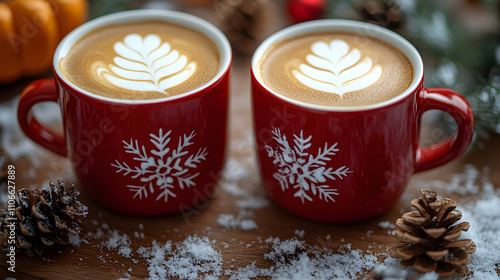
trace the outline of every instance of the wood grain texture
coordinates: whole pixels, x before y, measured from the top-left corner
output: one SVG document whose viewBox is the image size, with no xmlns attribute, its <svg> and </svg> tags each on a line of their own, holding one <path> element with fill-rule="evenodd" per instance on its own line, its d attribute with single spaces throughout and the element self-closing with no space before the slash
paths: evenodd
<svg viewBox="0 0 500 280">
<path fill-rule="evenodd" d="M 326 224 L 309 221 L 293 215 L 272 202 L 264 208 L 249 211 L 253 213 L 253 220 L 258 224 L 258 229 L 249 231 L 226 229 L 217 224 L 217 219 L 220 214 L 227 213 L 238 215 L 240 209 L 236 204 L 238 198 L 219 188 L 213 198 L 196 208 L 188 215 L 176 215 L 160 217 L 140 217 L 123 215 L 111 212 L 96 204 L 82 191 L 81 200 L 89 206 L 89 216 L 83 220 L 82 236 L 95 232 L 106 223 L 110 228 L 126 234 L 132 239 L 131 247 L 135 250 L 142 246 L 150 246 L 153 239 L 163 243 L 168 240 L 181 241 L 190 235 L 207 236 L 212 240 L 216 240 L 214 247 L 221 252 L 224 261 L 223 270 L 247 266 L 253 262 L 259 267 L 268 267 L 273 264 L 262 256 L 270 250 L 263 240 L 271 236 L 283 239 L 296 237 L 295 230 L 304 230 L 305 234 L 303 238 L 308 245 L 319 245 L 335 251 L 343 244 L 352 244 L 352 249 L 371 250 L 372 254 L 383 253 L 396 242 L 395 238 L 388 234 L 388 229 L 379 228 L 378 223 L 382 221 L 394 222 L 403 212 L 409 210 L 411 199 L 419 196 L 419 190 L 434 180 L 449 182 L 452 175 L 463 172 L 465 164 L 473 164 L 479 171 L 484 167 L 490 167 L 489 179 L 496 188 L 500 188 L 500 137 L 496 136 L 490 140 L 484 150 L 476 150 L 450 164 L 413 176 L 404 194 L 398 202 L 389 212 L 368 221 L 351 224 Z M 117 279 L 125 276 L 125 272 L 131 268 L 130 279 L 142 279 L 148 277 L 147 264 L 136 254 L 130 259 L 120 256 L 116 250 L 110 251 L 101 244 L 105 238 L 89 240 L 89 244 L 81 243 L 80 247 L 68 246 L 50 250 L 43 256 L 28 257 L 20 254 L 16 255 L 16 273 L 8 273 L 5 252 L 0 252 L 0 278 L 11 277 L 18 279 Z M 263 192 L 258 176 L 253 148 L 250 102 L 249 58 L 235 58 L 233 71 L 230 128 L 229 161 L 236 160 L 246 168 L 246 174 L 238 183 L 240 187 L 259 194 Z M 48 154 L 41 166 L 33 166 L 28 159 L 21 159 L 15 162 L 18 175 L 17 186 L 29 187 L 33 184 L 40 184 L 49 179 L 65 178 L 67 182 L 78 184 L 74 177 L 66 159 L 53 154 Z M 3 88 L 5 98 L 17 95 L 26 82 L 21 82 L 14 86 Z M 454 193 L 452 198 L 461 201 L 469 201 L 475 197 L 458 197 Z M 28 176 L 28 171 L 33 168 L 37 171 L 35 177 Z M 135 237 L 136 232 L 143 233 L 145 238 Z M 442 196 L 448 195 L 440 192 Z"/>
</svg>

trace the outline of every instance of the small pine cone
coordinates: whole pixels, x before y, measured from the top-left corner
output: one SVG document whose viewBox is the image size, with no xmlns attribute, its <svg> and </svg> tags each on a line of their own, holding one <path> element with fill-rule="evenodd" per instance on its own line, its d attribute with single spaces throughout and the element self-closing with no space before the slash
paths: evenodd
<svg viewBox="0 0 500 280">
<path fill-rule="evenodd" d="M 11 163 L 10 159 L 9 158 L 2 148 L 0 146 L 0 183 L 3 181 L 5 181 L 8 175 L 8 167 Z"/>
<path fill-rule="evenodd" d="M 266 31 L 266 27 L 268 27 L 271 16 L 271 4 L 269 0 L 216 0 L 214 3 L 215 10 L 222 24 L 222 29 L 225 33 L 234 49 L 239 53 L 247 55 L 252 54 Z"/>
<path fill-rule="evenodd" d="M 464 239 L 458 240 L 462 231 L 467 231 L 469 227 L 469 222 L 464 222 L 453 225 L 462 218 L 462 213 L 456 209 L 456 202 L 446 198 L 439 200 L 437 198 L 437 192 L 427 189 L 421 189 L 422 198 L 412 200 L 411 205 L 417 209 L 417 211 L 411 211 L 404 214 L 396 222 L 397 229 L 394 236 L 401 242 L 391 250 L 391 256 L 402 259 L 401 263 L 406 266 L 413 265 L 415 270 L 421 272 L 426 272 L 435 271 L 442 277 L 449 277 L 453 275 L 459 276 L 463 276 L 467 274 L 468 270 L 467 266 L 470 262 L 469 254 L 475 252 L 476 246 L 472 240 L 468 239 Z"/>
<path fill-rule="evenodd" d="M 31 256 L 35 254 L 41 255 L 46 247 L 50 247 L 56 243 L 65 245 L 69 242 L 69 234 L 76 235 L 80 232 L 80 221 L 77 216 L 86 216 L 87 212 L 87 207 L 80 202 L 77 198 L 79 191 L 73 184 L 70 188 L 66 188 L 65 183 L 60 180 L 57 185 L 52 182 L 49 183 L 50 189 L 45 188 L 39 189 L 34 193 L 29 190 L 24 189 L 18 190 L 18 198 L 15 202 L 15 208 L 4 210 L 0 215 L 0 241 L 3 245 L 12 234 L 12 221 L 15 225 L 16 247 L 20 249 Z"/>
<path fill-rule="evenodd" d="M 392 0 L 366 0 L 361 2 L 362 4 L 356 8 L 361 14 L 362 18 L 367 21 L 390 29 L 395 29 L 399 28 L 402 24 L 404 19 L 404 14 L 399 5 L 396 1 Z"/>
</svg>

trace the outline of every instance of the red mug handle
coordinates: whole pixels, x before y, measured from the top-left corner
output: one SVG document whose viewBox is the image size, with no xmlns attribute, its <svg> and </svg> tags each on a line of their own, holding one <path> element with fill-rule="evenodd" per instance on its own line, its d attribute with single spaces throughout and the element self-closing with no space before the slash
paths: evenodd
<svg viewBox="0 0 500 280">
<path fill-rule="evenodd" d="M 457 132 L 445 140 L 436 144 L 426 147 L 418 147 L 414 164 L 415 172 L 421 172 L 447 163 L 455 159 L 464 153 L 472 139 L 474 128 L 474 118 L 472 110 L 469 104 L 463 96 L 452 90 L 443 88 L 425 88 L 418 97 L 421 108 L 420 115 L 426 111 L 434 109 L 443 111 L 451 115 L 454 119 L 457 125 Z"/>
<path fill-rule="evenodd" d="M 47 149 L 63 156 L 67 155 L 66 141 L 64 136 L 54 132 L 38 122 L 33 115 L 31 109 L 37 103 L 49 101 L 58 103 L 59 99 L 56 83 L 54 79 L 40 79 L 29 84 L 23 91 L 20 98 L 18 109 L 18 120 L 21 128 L 25 134 L 35 142 Z"/>
</svg>

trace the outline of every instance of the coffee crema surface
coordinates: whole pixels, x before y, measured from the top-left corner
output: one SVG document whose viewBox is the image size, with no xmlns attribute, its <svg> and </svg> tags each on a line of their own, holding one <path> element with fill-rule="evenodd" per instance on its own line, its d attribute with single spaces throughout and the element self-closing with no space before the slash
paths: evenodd
<svg viewBox="0 0 500 280">
<path fill-rule="evenodd" d="M 208 37 L 197 31 L 183 26 L 161 21 L 145 21 L 113 25 L 109 25 L 92 31 L 79 40 L 70 50 L 67 56 L 61 59 L 60 66 L 65 76 L 73 83 L 84 90 L 99 95 L 112 98 L 142 100 L 168 97 L 191 91 L 204 85 L 217 75 L 220 62 L 220 54 L 216 45 Z"/>
<path fill-rule="evenodd" d="M 386 42 L 366 36 L 339 32 L 324 32 L 304 35 L 274 43 L 264 54 L 258 63 L 256 72 L 267 86 L 279 94 L 298 101 L 319 105 L 338 106 L 359 106 L 379 103 L 397 96 L 405 91 L 413 81 L 414 71 L 409 60 L 400 50 Z"/>
</svg>

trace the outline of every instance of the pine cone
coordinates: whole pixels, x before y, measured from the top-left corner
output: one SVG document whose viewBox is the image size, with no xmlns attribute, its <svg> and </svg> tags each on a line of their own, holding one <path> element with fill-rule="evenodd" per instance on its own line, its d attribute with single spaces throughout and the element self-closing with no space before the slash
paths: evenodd
<svg viewBox="0 0 500 280">
<path fill-rule="evenodd" d="M 30 190 L 22 189 L 18 191 L 18 198 L 15 202 L 15 207 L 9 208 L 8 212 L 4 210 L 0 215 L 0 243 L 5 244 L 11 234 L 11 221 L 15 224 L 16 247 L 27 253 L 29 255 L 40 254 L 44 251 L 45 247 L 50 247 L 56 243 L 61 244 L 67 244 L 69 241 L 69 234 L 76 235 L 80 232 L 80 221 L 77 216 L 86 216 L 87 212 L 87 207 L 80 202 L 77 198 L 79 191 L 74 185 L 67 189 L 64 182 L 60 180 L 57 187 L 53 182 L 49 183 L 50 189 L 44 188 L 40 189 L 33 193 Z"/>
<path fill-rule="evenodd" d="M 271 3 L 267 0 L 218 0 L 214 2 L 215 10 L 220 19 L 222 24 L 222 28 L 235 50 L 243 54 L 252 54 L 259 42 L 260 37 L 262 37 L 268 25 L 271 16 L 270 9 Z"/>
<path fill-rule="evenodd" d="M 417 211 L 411 211 L 406 213 L 396 221 L 397 229 L 394 236 L 402 243 L 395 246 L 390 255 L 402 259 L 401 263 L 406 266 L 413 265 L 416 271 L 423 272 L 436 271 L 442 277 L 449 277 L 453 275 L 464 276 L 469 272 L 467 266 L 470 262 L 469 254 L 475 252 L 476 246 L 470 239 L 466 239 L 458 240 L 462 231 L 467 231 L 469 227 L 469 222 L 464 222 L 453 225 L 462 218 L 462 213 L 456 209 L 456 202 L 446 198 L 439 200 L 437 198 L 437 192 L 427 189 L 421 189 L 422 198 L 412 200 L 411 205 L 417 209 Z"/>
<path fill-rule="evenodd" d="M 0 183 L 6 179 L 8 175 L 8 167 L 11 163 L 10 159 L 9 158 L 1 147 L 0 148 Z"/>
<path fill-rule="evenodd" d="M 357 7 L 363 19 L 369 22 L 391 29 L 396 29 L 401 26 L 404 18 L 403 12 L 397 2 L 393 0 L 367 0 L 362 2 L 361 6 Z"/>
</svg>

